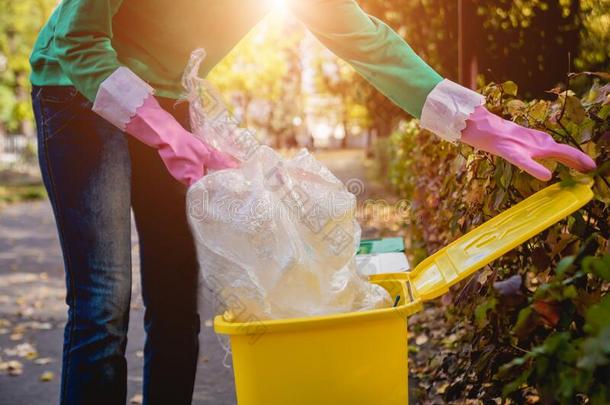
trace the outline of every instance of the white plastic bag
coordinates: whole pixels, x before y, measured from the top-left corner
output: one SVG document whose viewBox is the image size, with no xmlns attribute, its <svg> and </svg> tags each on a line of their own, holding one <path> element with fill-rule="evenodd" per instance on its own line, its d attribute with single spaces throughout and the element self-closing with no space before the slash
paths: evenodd
<svg viewBox="0 0 610 405">
<path fill-rule="evenodd" d="M 199 262 L 203 277 L 214 294 L 235 319 L 241 321 L 287 318 L 371 309 L 390 305 L 390 298 L 385 290 L 360 278 L 356 271 L 354 256 L 360 240 L 360 228 L 355 218 L 356 199 L 334 175 L 305 150 L 286 160 L 269 147 L 258 144 L 252 132 L 239 126 L 229 115 L 210 85 L 195 76 L 204 53 L 197 50 L 193 55 L 184 80 L 188 93 L 194 134 L 203 137 L 211 144 L 242 162 L 239 168 L 222 170 L 209 174 L 190 187 L 187 195 L 188 217 L 196 242 Z"/>
</svg>

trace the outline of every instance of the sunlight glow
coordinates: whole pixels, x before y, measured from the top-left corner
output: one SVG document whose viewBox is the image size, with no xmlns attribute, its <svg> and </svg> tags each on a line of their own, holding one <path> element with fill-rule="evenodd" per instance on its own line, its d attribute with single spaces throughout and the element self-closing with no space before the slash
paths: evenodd
<svg viewBox="0 0 610 405">
<path fill-rule="evenodd" d="M 272 0 L 273 8 L 276 9 L 283 9 L 285 6 L 285 1 L 283 0 Z"/>
</svg>

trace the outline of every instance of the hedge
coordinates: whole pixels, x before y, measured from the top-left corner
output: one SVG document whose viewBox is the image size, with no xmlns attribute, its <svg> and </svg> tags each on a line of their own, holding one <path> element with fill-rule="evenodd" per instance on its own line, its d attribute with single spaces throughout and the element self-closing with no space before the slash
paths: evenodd
<svg viewBox="0 0 610 405">
<path fill-rule="evenodd" d="M 551 182 L 593 182 L 594 200 L 565 220 L 545 231 L 465 281 L 446 309 L 445 318 L 450 328 L 463 330 L 451 351 L 456 360 L 450 385 L 445 391 L 444 401 L 473 398 L 483 401 L 501 397 L 510 402 L 523 403 L 537 397 L 541 403 L 610 403 L 610 245 L 610 84 L 602 84 L 607 77 L 599 73 L 588 91 L 581 98 L 568 90 L 553 89 L 548 92 L 551 100 L 520 100 L 516 83 L 489 84 L 482 89 L 490 111 L 525 126 L 546 131 L 558 141 L 580 148 L 596 160 L 598 171 L 584 175 L 552 162 L 542 162 L 556 172 Z M 389 155 L 387 171 L 391 185 L 400 196 L 411 201 L 411 211 L 406 223 L 411 250 L 416 262 L 497 214 L 547 185 L 512 166 L 504 160 L 462 145 L 453 145 L 439 141 L 430 133 L 420 130 L 415 120 L 404 123 L 386 142 L 385 154 Z M 420 378 L 435 379 L 434 373 Z"/>
</svg>

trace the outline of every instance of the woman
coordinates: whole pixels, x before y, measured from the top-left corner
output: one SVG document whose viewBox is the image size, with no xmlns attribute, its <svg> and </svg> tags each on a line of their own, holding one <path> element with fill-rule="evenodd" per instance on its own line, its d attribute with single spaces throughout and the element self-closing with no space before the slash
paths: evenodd
<svg viewBox="0 0 610 405">
<path fill-rule="evenodd" d="M 34 110 L 38 128 L 40 165 L 56 218 L 65 264 L 69 316 L 65 331 L 61 393 L 61 404 L 125 404 L 126 370 L 125 350 L 131 287 L 130 211 L 133 207 L 140 243 L 143 297 L 146 308 L 145 316 L 144 401 L 148 404 L 186 404 L 191 402 L 198 350 L 197 271 L 194 247 L 185 216 L 185 188 L 204 175 L 206 168 L 218 169 L 235 166 L 233 161 L 189 133 L 186 107 L 174 103 L 181 93 L 180 78 L 192 50 L 205 47 L 207 55 L 201 74 L 205 75 L 268 11 L 273 3 L 260 0 L 173 0 L 63 0 L 39 35 L 31 57 Z M 484 97 L 443 78 L 421 60 L 403 40 L 383 22 L 364 13 L 353 0 L 286 0 L 287 7 L 331 50 L 352 65 L 362 75 L 399 106 L 421 120 L 421 125 L 450 142 L 460 141 L 502 157 L 544 181 L 552 174 L 533 158 L 552 158 L 582 171 L 596 167 L 589 157 L 571 147 L 555 143 L 546 133 L 526 129 L 489 113 L 483 106 Z"/>
</svg>

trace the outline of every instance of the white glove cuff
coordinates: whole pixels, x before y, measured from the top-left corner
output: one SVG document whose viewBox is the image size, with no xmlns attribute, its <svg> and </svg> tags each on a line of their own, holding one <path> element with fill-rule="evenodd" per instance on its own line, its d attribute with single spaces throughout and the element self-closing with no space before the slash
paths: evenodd
<svg viewBox="0 0 610 405">
<path fill-rule="evenodd" d="M 462 130 L 467 126 L 466 121 L 477 107 L 485 104 L 485 97 L 478 93 L 464 87 L 445 78 L 429 93 L 424 104 L 420 121 L 421 127 L 432 132 L 441 138 L 450 142 L 454 143 L 460 139 Z"/>
<path fill-rule="evenodd" d="M 105 119 L 120 129 L 124 131 L 127 125 L 135 114 L 137 109 L 142 106 L 146 98 L 154 93 L 154 89 L 147 83 L 126 67 L 119 67 L 100 84 L 93 105 L 92 110 Z"/>
</svg>

